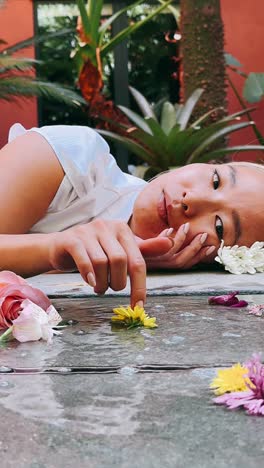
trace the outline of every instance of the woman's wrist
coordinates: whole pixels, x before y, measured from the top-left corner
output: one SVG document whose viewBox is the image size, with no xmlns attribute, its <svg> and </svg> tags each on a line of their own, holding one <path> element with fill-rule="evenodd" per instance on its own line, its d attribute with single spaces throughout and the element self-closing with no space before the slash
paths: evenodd
<svg viewBox="0 0 264 468">
<path fill-rule="evenodd" d="M 4 234 L 0 235 L 0 257 L 1 259 L 0 270 L 10 270 L 25 277 L 32 276 L 49 271 L 52 269 L 50 258 L 50 250 L 54 237 L 53 233 L 47 234 L 20 234 L 14 235 Z"/>
</svg>

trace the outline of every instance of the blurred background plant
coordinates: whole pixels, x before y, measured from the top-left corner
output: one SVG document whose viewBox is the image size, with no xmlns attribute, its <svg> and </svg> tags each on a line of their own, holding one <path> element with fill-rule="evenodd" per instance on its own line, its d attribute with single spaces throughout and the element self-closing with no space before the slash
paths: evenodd
<svg viewBox="0 0 264 468">
<path fill-rule="evenodd" d="M 216 143 L 232 133 L 252 125 L 252 122 L 240 122 L 241 116 L 253 109 L 245 109 L 235 114 L 230 115 L 208 125 L 208 121 L 213 113 L 217 112 L 218 108 L 210 110 L 193 122 L 191 118 L 195 108 L 204 93 L 202 89 L 196 89 L 184 104 L 173 104 L 167 101 L 157 106 L 152 106 L 140 92 L 134 88 L 130 87 L 131 92 L 144 117 L 121 105 L 120 109 L 134 125 L 133 127 L 119 123 L 115 132 L 106 130 L 98 130 L 100 134 L 108 140 L 120 143 L 144 162 L 145 166 L 141 172 L 146 180 L 172 167 L 177 167 L 192 163 L 198 163 L 211 161 L 215 159 L 220 159 L 227 155 L 237 152 L 256 150 L 264 150 L 264 146 L 256 145 L 244 145 L 229 147 L 223 145 L 216 148 Z M 118 135 L 118 126 L 121 130 Z M 138 171 L 135 175 L 139 175 Z"/>
<path fill-rule="evenodd" d="M 79 107 L 86 104 L 84 99 L 77 93 L 59 84 L 37 79 L 34 72 L 36 66 L 41 62 L 32 58 L 28 58 L 13 56 L 14 53 L 23 49 L 35 40 L 31 39 L 16 44 L 11 47 L 6 47 L 6 42 L 2 39 L 0 42 L 2 49 L 0 52 L 0 100 L 15 101 L 18 97 L 29 98 L 33 96 L 41 96 L 56 102 L 62 102 L 68 106 Z"/>
<path fill-rule="evenodd" d="M 154 15 L 146 21 L 146 18 L 157 9 L 146 1 L 141 1 L 127 11 L 128 23 L 132 25 L 141 23 L 140 27 L 135 28 L 132 34 L 126 37 L 129 59 L 129 63 L 123 63 L 123 68 L 128 66 L 128 80 L 131 85 L 139 88 L 151 102 L 158 102 L 162 97 L 176 103 L 179 99 L 179 83 L 178 76 L 175 76 L 178 64 L 175 60 L 175 43 L 165 39 L 167 32 L 176 30 L 175 19 L 170 10 L 163 9 L 163 13 Z M 76 2 L 72 1 L 65 5 L 54 5 L 39 3 L 37 10 L 38 20 L 38 35 L 42 36 L 49 35 L 46 41 L 42 42 L 37 51 L 37 56 L 42 62 L 38 73 L 40 78 L 45 76 L 50 80 L 66 84 L 77 91 L 79 87 L 78 82 L 79 57 L 81 49 L 76 31 L 77 20 L 79 13 Z M 66 106 L 62 105 L 58 108 L 50 102 L 42 99 L 40 107 L 40 118 L 41 124 L 55 123 L 93 125 L 93 121 L 87 112 L 84 113 L 81 109 L 70 109 Z M 102 68 L 104 88 L 103 92 L 106 100 L 115 100 L 114 77 L 114 59 L 113 50 L 109 50 L 103 57 Z M 106 1 L 101 16 L 101 24 L 105 24 L 115 14 Z M 105 30 L 103 44 L 109 44 L 113 24 Z M 62 39 L 57 36 L 52 36 L 53 33 L 65 30 L 69 33 Z"/>
<path fill-rule="evenodd" d="M 52 5 L 48 2 L 38 2 L 38 34 L 51 36 L 37 48 L 38 57 L 42 62 L 38 72 L 39 80 L 44 76 L 51 80 L 81 91 L 89 103 L 89 113 L 85 107 L 75 108 L 42 99 L 40 106 L 40 125 L 53 123 L 90 125 L 109 130 L 117 134 L 116 138 L 111 136 L 112 141 L 118 142 L 120 134 L 130 140 L 125 145 L 129 150 L 129 162 L 138 165 L 146 158 L 146 144 L 141 140 L 141 149 L 136 148 L 135 122 L 127 110 L 137 111 L 136 100 L 125 102 L 123 108 L 116 105 L 120 100 L 116 98 L 115 67 L 114 52 L 122 43 L 128 50 L 128 62 L 123 58 L 123 69 L 128 67 L 128 80 L 132 87 L 139 90 L 154 110 L 157 121 L 163 119 L 161 129 L 167 131 L 163 123 L 167 112 L 173 113 L 175 103 L 186 102 L 194 85 L 193 92 L 201 87 L 206 91 L 199 97 L 190 115 L 187 127 L 178 132 L 176 143 L 180 144 L 180 133 L 188 131 L 199 144 L 198 132 L 214 123 L 218 123 L 227 114 L 225 97 L 226 77 L 225 58 L 227 67 L 231 68 L 242 74 L 240 64 L 229 64 L 223 49 L 223 31 L 220 10 L 220 0 L 181 0 L 180 5 L 182 13 L 181 31 L 179 31 L 179 2 L 172 1 L 173 6 L 164 0 L 126 2 L 116 1 L 116 5 L 126 5 L 118 10 L 113 8 L 114 2 L 89 0 L 87 7 L 85 0 L 76 0 Z M 155 154 L 155 161 L 151 160 L 152 172 L 163 169 L 169 165 L 185 164 L 189 159 L 181 148 L 178 152 L 178 163 L 174 161 L 173 155 L 167 156 L 167 164 L 162 158 L 162 152 Z M 206 151 L 214 158 L 232 154 L 230 148 L 223 153 L 226 142 L 223 138 L 239 128 L 233 130 L 222 132 L 221 137 L 213 139 Z M 250 122 L 240 128 L 252 127 L 257 135 L 258 130 L 252 120 L 252 109 L 248 110 L 243 98 L 237 94 L 244 111 L 240 114 L 247 117 Z M 127 27 L 123 22 L 121 30 L 117 31 L 113 26 L 126 15 Z M 63 40 L 55 35 L 65 29 L 69 30 Z M 202 120 L 198 130 L 196 124 L 192 134 L 190 128 L 201 116 Z M 123 74 L 118 83 L 120 88 L 126 86 L 126 81 L 122 82 Z M 263 143 L 262 136 L 259 131 L 258 142 Z M 176 107 L 175 113 L 177 117 L 181 107 Z M 153 131 L 147 122 L 148 134 Z M 252 79 L 247 84 L 252 91 Z M 76 26 L 78 17 L 78 33 L 76 35 Z M 234 122 L 234 125 L 239 125 L 245 122 Z M 229 127 L 234 116 L 230 116 Z M 129 138 L 127 131 L 131 127 Z M 213 42 L 209 39 L 213 34 Z M 161 161 L 156 164 L 157 157 Z M 233 151 L 239 151 L 236 146 Z"/>
</svg>

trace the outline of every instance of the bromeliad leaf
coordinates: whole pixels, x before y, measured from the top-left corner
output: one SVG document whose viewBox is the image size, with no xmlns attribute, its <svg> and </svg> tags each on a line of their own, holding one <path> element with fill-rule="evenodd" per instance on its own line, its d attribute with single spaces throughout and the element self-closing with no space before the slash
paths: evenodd
<svg viewBox="0 0 264 468">
<path fill-rule="evenodd" d="M 142 113 L 144 117 L 150 117 L 157 120 L 156 116 L 153 110 L 151 105 L 147 100 L 138 90 L 131 86 L 129 86 L 129 89 L 136 102 Z"/>
<path fill-rule="evenodd" d="M 176 115 L 175 108 L 173 104 L 167 101 L 163 104 L 161 114 L 161 127 L 166 134 L 167 135 L 170 133 L 171 129 L 175 126 L 176 122 Z"/>
<path fill-rule="evenodd" d="M 208 138 L 199 146 L 192 153 L 188 159 L 187 163 L 190 164 L 196 160 L 197 161 L 202 152 L 207 150 L 208 147 L 217 140 L 237 130 L 245 128 L 249 126 L 253 126 L 251 122 L 245 122 L 243 123 L 231 125 L 225 128 L 218 131 Z"/>
<path fill-rule="evenodd" d="M 152 134 L 152 133 L 149 127 L 146 122 L 143 118 L 133 111 L 125 107 L 120 105 L 121 106 L 118 106 L 127 117 L 138 127 L 143 130 L 147 133 Z"/>
<path fill-rule="evenodd" d="M 201 96 L 204 91 L 203 89 L 198 88 L 198 89 L 194 91 L 190 97 L 187 100 L 179 115 L 177 119 L 178 124 L 179 123 L 181 130 L 185 129 L 189 121 L 194 108 Z"/>
<path fill-rule="evenodd" d="M 264 146 L 258 145 L 247 145 L 245 146 L 236 146 L 225 148 L 223 148 L 209 152 L 208 152 L 199 158 L 200 163 L 201 162 L 207 162 L 214 159 L 217 159 L 225 155 L 230 154 L 236 154 L 240 152 L 249 151 L 264 151 Z"/>
</svg>

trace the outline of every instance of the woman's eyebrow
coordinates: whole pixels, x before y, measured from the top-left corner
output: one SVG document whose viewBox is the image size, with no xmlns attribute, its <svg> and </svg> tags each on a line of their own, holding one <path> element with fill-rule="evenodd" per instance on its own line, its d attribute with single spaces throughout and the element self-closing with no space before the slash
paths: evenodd
<svg viewBox="0 0 264 468">
<path fill-rule="evenodd" d="M 241 227 L 241 223 L 239 215 L 237 211 L 236 210 L 232 210 L 232 216 L 234 228 L 235 235 L 235 239 L 233 245 L 236 245 L 238 240 L 241 235 L 242 231 Z"/>
<path fill-rule="evenodd" d="M 235 186 L 237 182 L 237 172 L 233 165 L 228 165 L 228 166 L 230 170 L 229 174 L 230 176 L 230 181 L 232 186 Z"/>
</svg>

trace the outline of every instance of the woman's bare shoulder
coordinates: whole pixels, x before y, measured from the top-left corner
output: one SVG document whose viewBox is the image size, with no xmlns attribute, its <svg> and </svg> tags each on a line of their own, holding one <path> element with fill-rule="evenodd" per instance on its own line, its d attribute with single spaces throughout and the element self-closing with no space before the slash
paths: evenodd
<svg viewBox="0 0 264 468">
<path fill-rule="evenodd" d="M 59 187 L 64 176 L 64 172 L 52 148 L 42 135 L 35 132 L 29 132 L 18 137 L 0 150 L 0 233 L 26 233 L 40 219 L 44 216 Z"/>
</svg>

